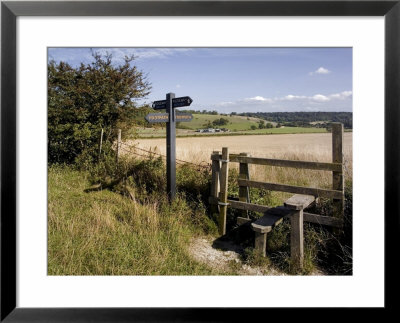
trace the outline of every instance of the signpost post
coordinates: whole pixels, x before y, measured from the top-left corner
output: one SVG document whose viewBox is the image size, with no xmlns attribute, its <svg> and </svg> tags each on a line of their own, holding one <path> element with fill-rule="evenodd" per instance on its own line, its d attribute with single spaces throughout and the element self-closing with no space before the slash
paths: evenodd
<svg viewBox="0 0 400 323">
<path fill-rule="evenodd" d="M 166 96 L 166 100 L 154 101 L 152 107 L 156 110 L 166 109 L 166 113 L 149 113 L 145 118 L 149 123 L 166 122 L 167 126 L 166 140 L 167 154 L 167 194 L 171 202 L 175 198 L 176 190 L 176 122 L 188 122 L 192 120 L 193 116 L 187 113 L 175 113 L 175 108 L 189 106 L 193 101 L 190 97 L 186 96 L 185 97 L 175 98 L 175 93 L 168 93 Z"/>
<path fill-rule="evenodd" d="M 175 93 L 169 93 L 166 95 L 167 103 L 166 110 L 169 116 L 169 121 L 167 122 L 166 137 L 167 159 L 167 193 L 170 200 L 172 200 L 175 198 L 176 188 L 176 129 L 175 112 L 173 108 L 172 101 L 175 97 Z"/>
</svg>

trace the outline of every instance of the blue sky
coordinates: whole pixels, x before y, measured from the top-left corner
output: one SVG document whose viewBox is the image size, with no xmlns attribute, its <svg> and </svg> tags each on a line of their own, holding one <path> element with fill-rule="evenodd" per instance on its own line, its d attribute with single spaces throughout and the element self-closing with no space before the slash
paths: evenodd
<svg viewBox="0 0 400 323">
<path fill-rule="evenodd" d="M 189 96 L 194 100 L 189 109 L 202 110 L 216 110 L 222 113 L 239 112 L 274 112 L 297 111 L 352 111 L 352 48 L 347 48 L 92 48 L 101 53 L 111 53 L 116 64 L 122 63 L 125 55 L 135 54 L 136 60 L 132 63 L 148 75 L 148 79 L 152 84 L 152 90 L 149 97 L 139 103 L 165 99 L 165 93 L 172 92 L 178 96 Z M 91 48 L 48 48 L 48 60 L 65 61 L 74 66 L 92 61 Z"/>
</svg>

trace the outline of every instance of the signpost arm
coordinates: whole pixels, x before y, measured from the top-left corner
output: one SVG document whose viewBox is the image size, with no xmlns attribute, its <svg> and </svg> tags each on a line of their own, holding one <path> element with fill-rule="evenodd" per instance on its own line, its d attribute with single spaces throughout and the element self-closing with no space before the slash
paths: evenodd
<svg viewBox="0 0 400 323">
<path fill-rule="evenodd" d="M 168 196 L 171 201 L 175 198 L 176 188 L 176 129 L 175 131 L 176 126 L 175 113 L 172 103 L 172 99 L 176 97 L 174 93 L 168 93 L 166 96 L 166 111 L 169 115 L 169 122 L 167 122 L 167 134 L 166 138 L 167 156 L 167 190 Z"/>
</svg>

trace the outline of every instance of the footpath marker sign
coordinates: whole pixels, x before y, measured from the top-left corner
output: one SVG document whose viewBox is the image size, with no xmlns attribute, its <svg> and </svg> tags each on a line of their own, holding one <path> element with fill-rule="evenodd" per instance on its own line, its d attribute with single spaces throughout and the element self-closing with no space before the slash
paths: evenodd
<svg viewBox="0 0 400 323">
<path fill-rule="evenodd" d="M 175 93 L 168 93 L 165 100 L 153 101 L 152 108 L 158 110 L 165 109 L 167 113 L 149 113 L 145 118 L 149 123 L 166 122 L 167 126 L 166 140 L 167 154 L 167 194 L 171 202 L 175 198 L 176 190 L 176 122 L 190 122 L 194 117 L 188 113 L 175 113 L 174 108 L 189 106 L 193 101 L 190 97 L 186 96 L 185 97 L 175 98 Z"/>
<path fill-rule="evenodd" d="M 172 101 L 172 107 L 175 108 L 179 107 L 190 106 L 190 104 L 194 101 L 188 96 L 184 96 L 186 97 L 173 98 Z M 161 100 L 157 101 L 154 101 L 152 105 L 153 109 L 157 110 L 166 109 L 167 107 L 167 100 Z"/>
<path fill-rule="evenodd" d="M 144 117 L 149 123 L 158 123 L 169 122 L 169 114 L 167 113 L 150 113 Z M 188 113 L 175 113 L 176 122 L 188 122 L 192 120 L 193 119 L 193 115 Z"/>
</svg>

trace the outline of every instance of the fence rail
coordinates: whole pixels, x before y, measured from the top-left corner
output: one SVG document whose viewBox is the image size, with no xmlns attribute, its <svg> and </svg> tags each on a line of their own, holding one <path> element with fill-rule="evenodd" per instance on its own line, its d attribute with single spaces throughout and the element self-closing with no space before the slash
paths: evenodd
<svg viewBox="0 0 400 323">
<path fill-rule="evenodd" d="M 282 167 L 286 167 L 304 169 L 318 170 L 331 171 L 335 171 L 340 172 L 342 168 L 342 163 L 331 163 L 321 162 L 305 161 L 289 160 L 275 159 L 255 157 L 248 157 L 242 156 L 238 154 L 229 154 L 229 161 L 234 162 L 252 164 L 272 166 Z M 221 154 L 215 154 L 210 158 L 213 160 L 221 160 Z"/>
<path fill-rule="evenodd" d="M 342 191 L 322 189 L 318 188 L 314 188 L 298 186 L 279 184 L 274 183 L 245 180 L 239 179 L 238 182 L 239 186 L 245 186 L 264 189 L 283 192 L 291 193 L 295 194 L 312 195 L 316 197 L 321 197 L 339 199 L 343 199 L 343 193 Z"/>
</svg>

